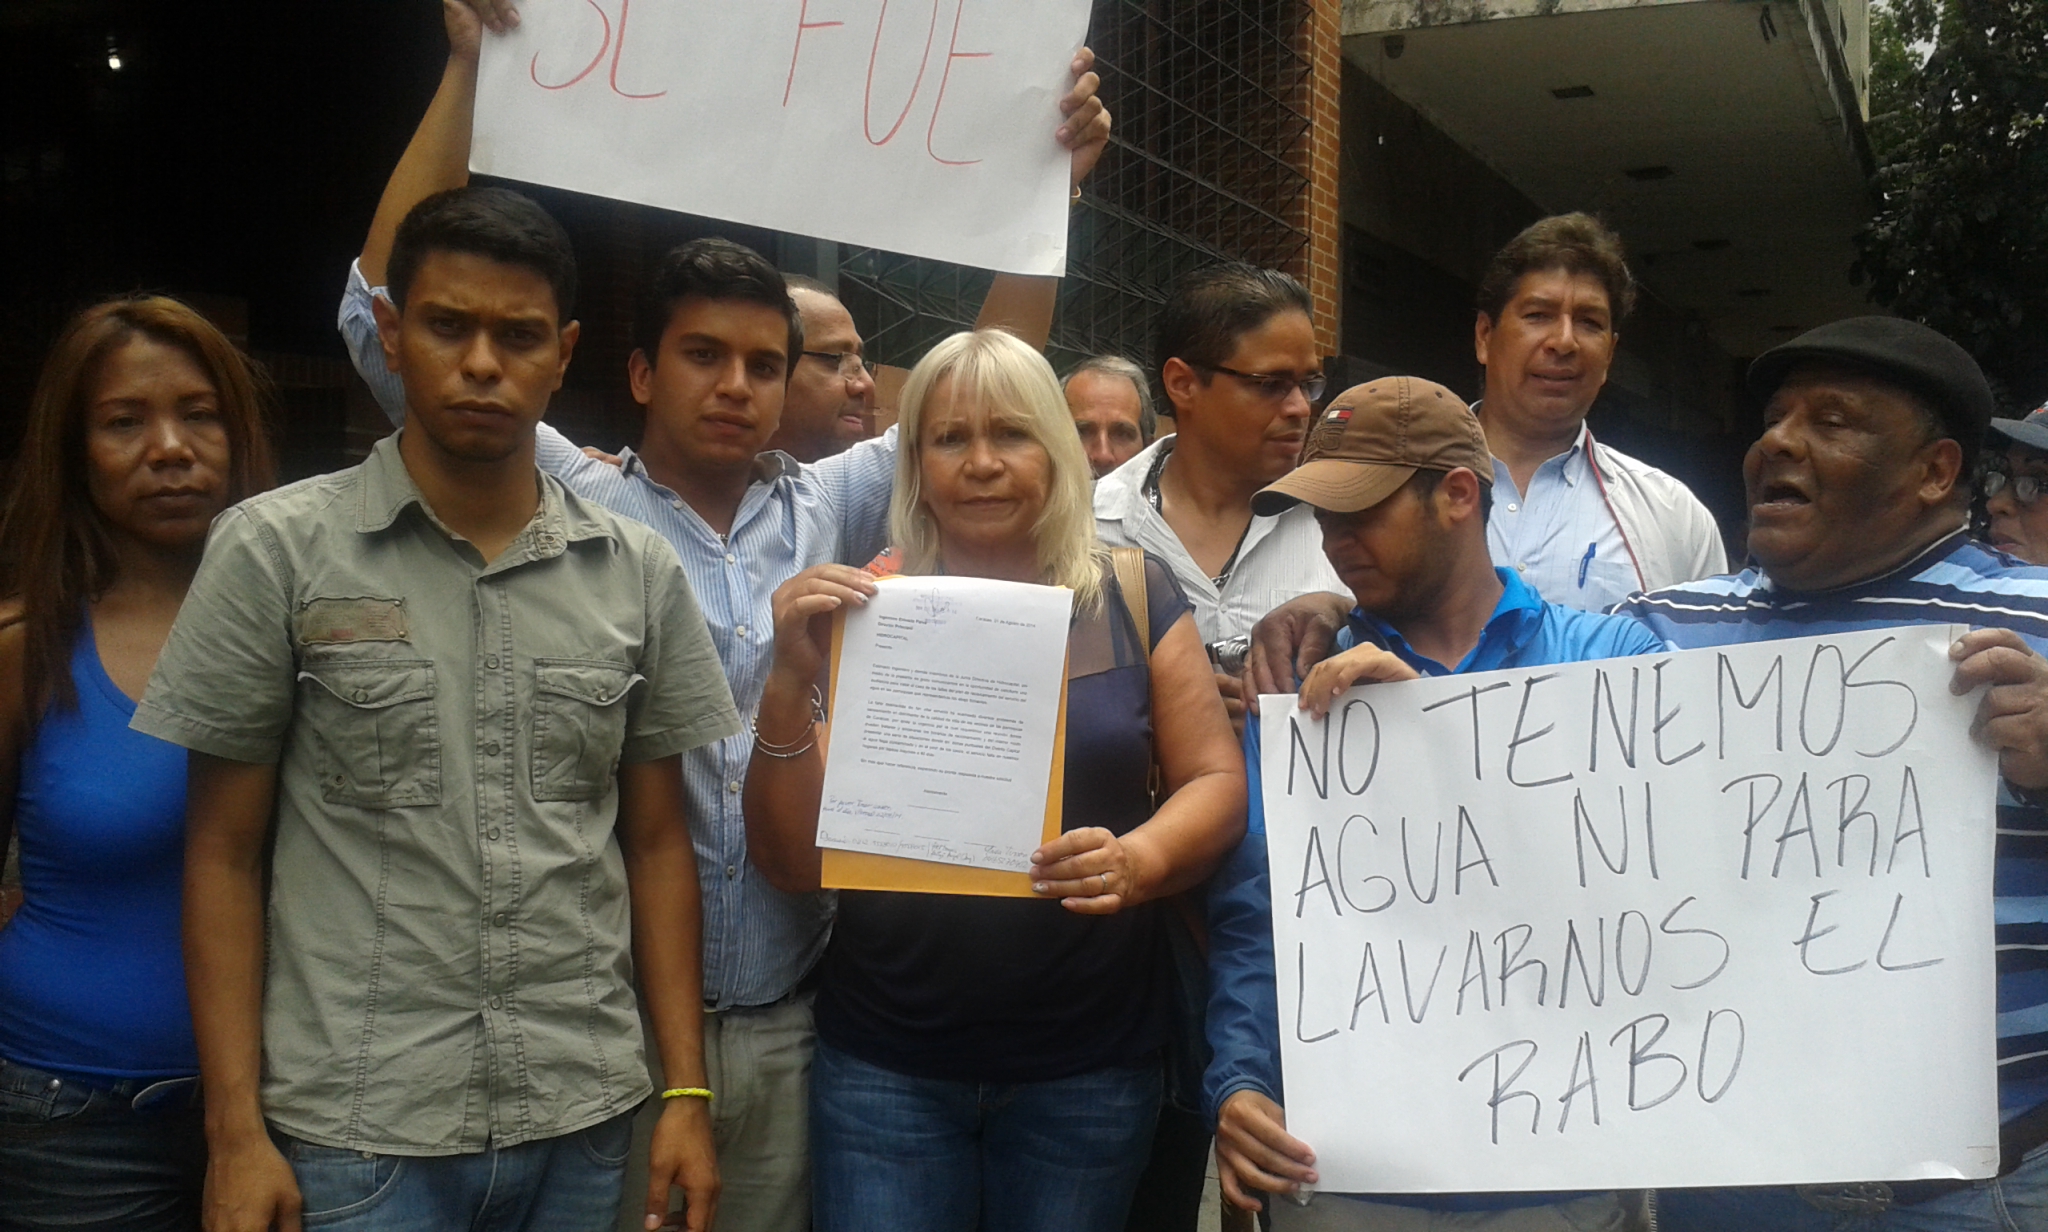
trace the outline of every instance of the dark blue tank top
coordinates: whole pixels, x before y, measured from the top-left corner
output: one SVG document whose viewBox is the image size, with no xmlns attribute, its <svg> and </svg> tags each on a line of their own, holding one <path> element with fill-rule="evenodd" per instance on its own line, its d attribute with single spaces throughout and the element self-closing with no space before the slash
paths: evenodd
<svg viewBox="0 0 2048 1232">
<path fill-rule="evenodd" d="M 106 675 L 88 622 L 76 639 L 69 666 L 79 705 L 49 708 L 22 754 L 15 807 L 24 905 L 0 933 L 0 1058 L 83 1079 L 162 1079 L 198 1072 L 180 949 L 181 882 L 186 784 L 186 751 L 128 727 L 136 707 Z"/>
</svg>

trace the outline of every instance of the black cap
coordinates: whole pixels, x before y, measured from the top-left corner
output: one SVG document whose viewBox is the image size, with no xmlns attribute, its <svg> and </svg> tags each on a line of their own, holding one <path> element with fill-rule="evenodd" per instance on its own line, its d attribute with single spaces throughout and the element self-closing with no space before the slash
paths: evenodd
<svg viewBox="0 0 2048 1232">
<path fill-rule="evenodd" d="M 2044 405 L 2022 419 L 1995 418 L 1990 421 L 1989 429 L 1991 434 L 2048 454 L 2048 405 Z"/>
<path fill-rule="evenodd" d="M 1839 364 L 1893 380 L 1927 401 L 1943 421 L 1950 435 L 1970 451 L 1981 440 L 1994 415 L 1995 399 L 1980 366 L 1965 349 L 1933 329 L 1901 318 L 1866 316 L 1837 321 L 1812 330 L 1759 356 L 1748 369 L 1747 388 L 1759 401 L 1769 399 L 1793 367 L 1807 362 Z"/>
</svg>

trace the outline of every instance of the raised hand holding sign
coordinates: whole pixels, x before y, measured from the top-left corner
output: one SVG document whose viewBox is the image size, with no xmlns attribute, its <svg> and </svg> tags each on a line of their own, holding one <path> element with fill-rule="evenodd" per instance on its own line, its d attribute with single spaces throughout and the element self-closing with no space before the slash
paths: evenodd
<svg viewBox="0 0 2048 1232">
<path fill-rule="evenodd" d="M 515 29 L 485 41 L 478 86 L 472 170 L 761 226 L 1009 272 L 1055 276 L 1064 272 L 1070 163 L 1058 139 L 1070 65 L 1087 29 L 1088 0 L 1045 0 L 1025 6 L 980 0 L 792 0 L 741 4 L 707 0 L 529 0 Z"/>
</svg>

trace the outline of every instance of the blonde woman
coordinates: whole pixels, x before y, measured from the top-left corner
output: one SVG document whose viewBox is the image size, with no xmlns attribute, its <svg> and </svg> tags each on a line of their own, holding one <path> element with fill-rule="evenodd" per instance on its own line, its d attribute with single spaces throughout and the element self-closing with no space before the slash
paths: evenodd
<svg viewBox="0 0 2048 1232">
<path fill-rule="evenodd" d="M 1145 560 L 1147 603 L 1127 604 L 1093 528 L 1089 467 L 1053 373 L 1039 353 L 999 330 L 953 335 L 918 364 L 903 389 L 892 533 L 900 572 L 968 575 L 1069 587 L 1076 593 L 1070 639 L 1063 834 L 1033 855 L 1035 901 L 846 891 L 820 974 L 811 1112 L 815 1216 L 820 1232 L 914 1229 L 1121 1230 L 1157 1117 L 1169 997 L 1161 898 L 1200 883 L 1243 833 L 1245 770 L 1184 597 L 1161 562 Z M 744 802 L 752 860 L 777 888 L 795 893 L 820 887 L 816 827 L 823 768 L 812 730 L 812 690 L 825 660 L 830 613 L 874 592 L 867 573 L 824 565 L 798 575 L 774 594 L 775 660 L 761 704 Z M 1156 813 L 1147 780 L 1155 759 L 1163 779 Z"/>
</svg>

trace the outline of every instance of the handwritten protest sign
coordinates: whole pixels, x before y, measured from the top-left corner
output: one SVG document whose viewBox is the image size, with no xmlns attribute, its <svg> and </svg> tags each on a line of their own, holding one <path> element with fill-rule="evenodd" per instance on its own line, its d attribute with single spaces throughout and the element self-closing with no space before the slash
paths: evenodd
<svg viewBox="0 0 2048 1232">
<path fill-rule="evenodd" d="M 527 0 L 517 31 L 487 40 L 480 69 L 471 164 L 474 171 L 914 255 L 1025 274 L 1063 274 L 1068 215 L 1068 157 L 1054 139 L 1071 60 L 1086 35 L 1089 0 L 744 0 Z"/>
<path fill-rule="evenodd" d="M 1356 688 L 1320 723 L 1297 714 L 1291 698 L 1265 698 L 1261 732 L 1288 1129 L 1316 1148 L 1322 1189 L 1338 1192 L 1420 1192 L 1762 1184 L 1992 1175 L 1997 1161 L 1991 876 L 1996 774 L 1993 756 L 1967 736 L 1975 698 L 1949 695 L 1951 629 L 1919 627 Z"/>
</svg>

